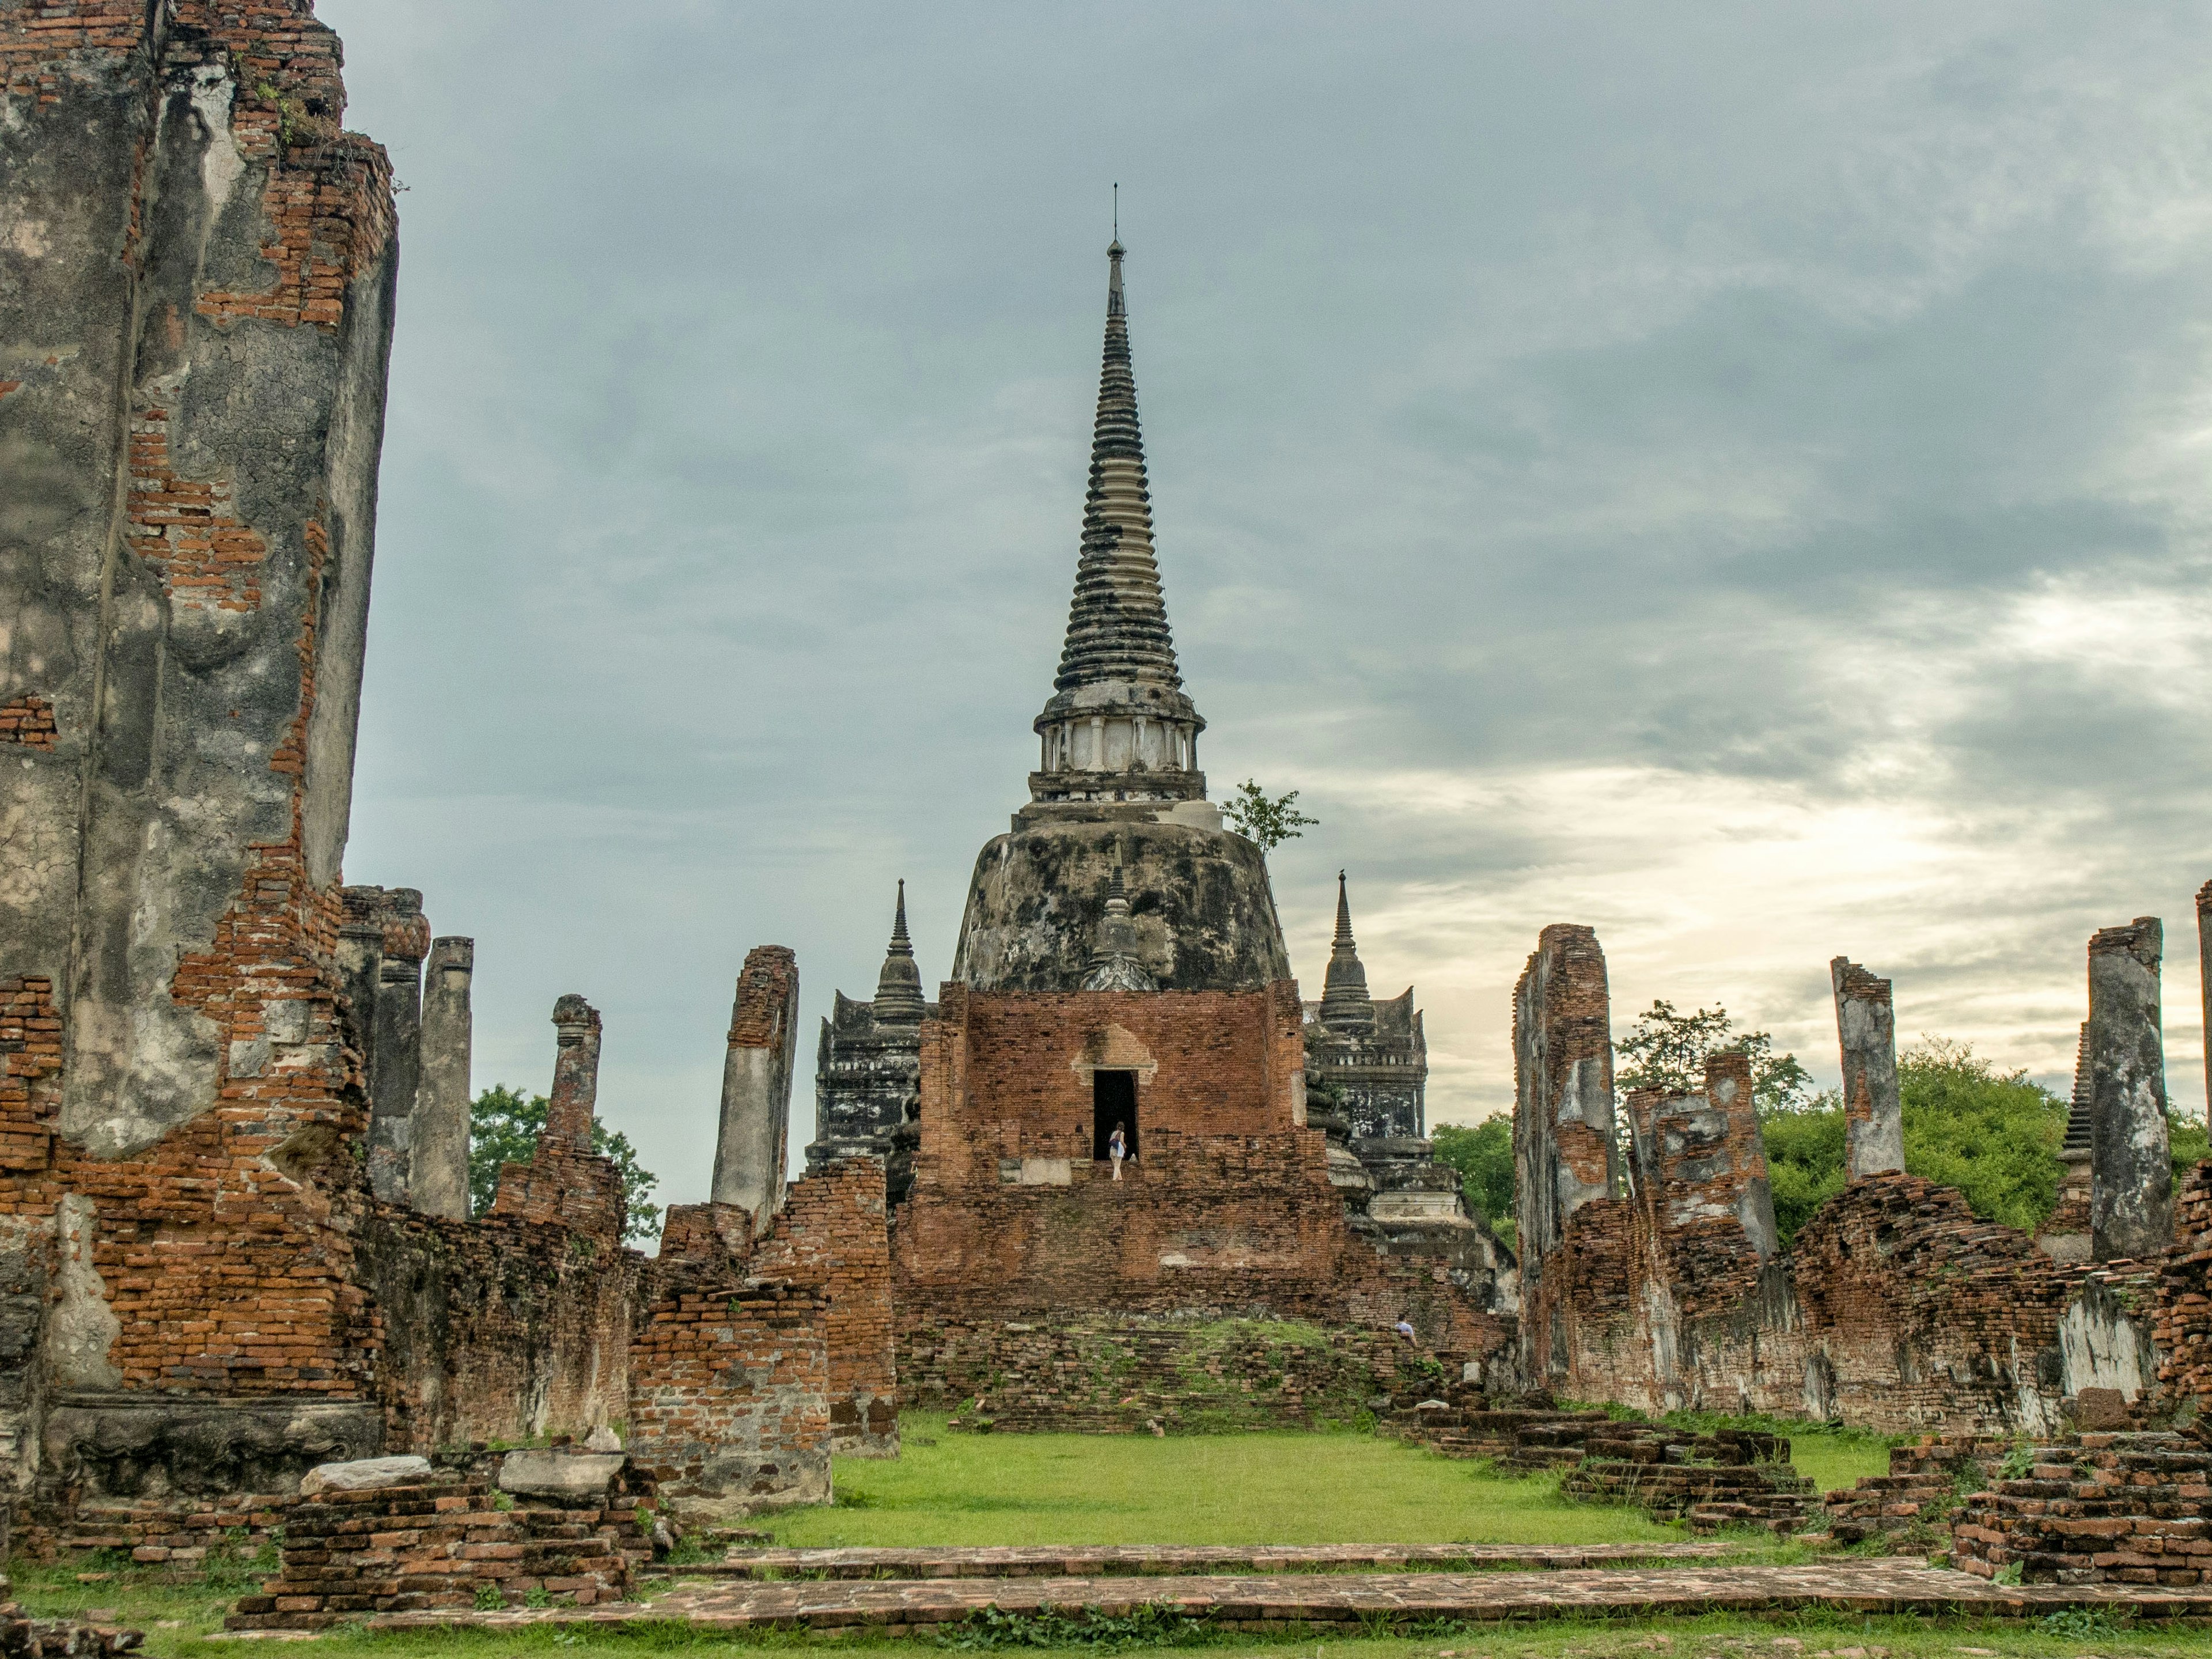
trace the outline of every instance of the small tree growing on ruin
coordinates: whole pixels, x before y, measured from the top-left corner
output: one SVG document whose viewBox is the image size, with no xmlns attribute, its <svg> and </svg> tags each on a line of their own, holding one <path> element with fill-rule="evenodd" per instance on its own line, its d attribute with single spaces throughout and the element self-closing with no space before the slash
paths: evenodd
<svg viewBox="0 0 2212 1659">
<path fill-rule="evenodd" d="M 1304 828 L 1315 826 L 1320 821 L 1298 812 L 1294 806 L 1300 792 L 1294 790 L 1272 799 L 1253 781 L 1249 779 L 1237 787 L 1235 795 L 1223 808 L 1231 827 L 1257 844 L 1265 854 L 1286 840 L 1299 837 Z"/>
<path fill-rule="evenodd" d="M 1633 1030 L 1616 1044 L 1616 1086 L 1624 1094 L 1631 1089 L 1656 1088 L 1679 1094 L 1698 1093 L 1705 1086 L 1705 1063 L 1711 1054 L 1740 1051 L 1750 1059 L 1754 1100 L 1761 1114 L 1796 1109 L 1812 1100 L 1811 1076 L 1791 1053 L 1776 1054 L 1769 1032 L 1735 1032 L 1726 1009 L 1720 1006 L 1683 1012 L 1662 998 L 1637 1017 Z"/>
<path fill-rule="evenodd" d="M 545 1124 L 550 1102 L 545 1096 L 526 1096 L 500 1085 L 482 1091 L 471 1103 L 469 1170 L 471 1216 L 480 1219 L 489 1213 L 496 1197 L 501 1168 L 505 1163 L 530 1163 Z M 647 1195 L 659 1184 L 657 1176 L 643 1168 L 626 1136 L 593 1121 L 593 1152 L 615 1163 L 622 1180 L 627 1206 L 622 1242 L 637 1245 L 652 1240 L 659 1231 L 659 1208 L 647 1200 Z"/>
</svg>

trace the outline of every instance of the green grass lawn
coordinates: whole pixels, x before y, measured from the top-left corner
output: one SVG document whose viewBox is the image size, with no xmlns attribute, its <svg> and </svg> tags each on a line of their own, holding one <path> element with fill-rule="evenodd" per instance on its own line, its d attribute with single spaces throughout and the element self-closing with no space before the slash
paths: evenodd
<svg viewBox="0 0 2212 1659">
<path fill-rule="evenodd" d="M 1393 1440 L 1351 1433 L 1255 1433 L 1188 1437 L 961 1434 L 946 1431 L 943 1417 L 908 1414 L 899 1461 L 837 1460 L 836 1507 L 775 1512 L 763 1521 L 781 1544 L 1671 1543 L 1688 1536 L 1680 1527 L 1655 1525 L 1634 1508 L 1567 1504 L 1558 1496 L 1556 1475 L 1510 1479 Z M 1203 1650 L 1215 1659 L 1621 1659 L 1664 1651 L 1684 1659 L 1747 1659 L 1747 1644 L 1765 1659 L 1899 1659 L 1957 1654 L 1960 1644 L 2024 1659 L 2071 1659 L 2090 1650 L 2106 1659 L 2192 1650 L 2150 1636 L 2131 1645 L 2048 1638 L 2035 1632 L 1901 1620 L 1837 1624 L 1668 1621 L 1668 1650 L 1651 1626 L 1565 1621 L 1465 1632 L 1460 1639 L 1285 1642 L 1227 1637 Z M 149 1632 L 148 1651 L 161 1659 L 215 1659 L 240 1648 L 204 1644 L 239 1590 L 163 1584 L 128 1569 L 94 1585 L 78 1583 L 75 1569 L 12 1568 L 17 1596 L 36 1616 L 80 1616 L 103 1608 Z M 377 1637 L 342 1631 L 310 1644 L 323 1659 L 517 1659 L 538 1653 L 756 1650 L 763 1646 L 823 1645 L 819 1638 L 752 1638 L 666 1628 L 627 1634 L 532 1630 Z M 1796 1437 L 1797 1466 L 1826 1487 L 1887 1468 L 1881 1442 L 1816 1432 Z M 848 1643 L 922 1658 L 945 1650 L 931 1644 Z M 1789 1631 L 1805 1636 L 1802 1650 L 1772 1644 Z"/>
<path fill-rule="evenodd" d="M 1568 1504 L 1558 1498 L 1556 1477 L 1500 1478 L 1480 1464 L 1446 1459 L 1402 1442 L 1354 1433 L 1250 1433 L 1187 1437 L 969 1434 L 945 1431 L 943 1418 L 910 1413 L 903 1419 L 903 1454 L 897 1461 L 836 1460 L 836 1507 L 780 1512 L 766 1522 L 781 1545 L 1614 1543 L 1680 1541 L 1682 1529 L 1654 1524 L 1634 1508 Z M 1797 1438 L 1798 1468 L 1825 1489 L 1887 1468 L 1881 1442 L 1814 1433 Z"/>
</svg>

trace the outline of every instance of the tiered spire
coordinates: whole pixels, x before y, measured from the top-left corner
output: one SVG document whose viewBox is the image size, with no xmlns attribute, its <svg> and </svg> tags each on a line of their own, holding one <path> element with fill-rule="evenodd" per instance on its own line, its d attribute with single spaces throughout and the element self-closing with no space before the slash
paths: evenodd
<svg viewBox="0 0 2212 1659">
<path fill-rule="evenodd" d="M 1346 873 L 1340 871 L 1334 936 L 1320 1013 L 1322 1023 L 1334 1029 L 1371 1028 L 1375 1022 L 1374 1006 L 1358 953 L 1350 919 Z"/>
<path fill-rule="evenodd" d="M 2063 1142 L 2063 1152 L 2088 1156 L 2092 1147 L 2094 1117 L 2092 1068 L 2088 1023 L 2081 1023 L 2077 1042 L 2077 1052 L 2067 1127 Z"/>
<path fill-rule="evenodd" d="M 1034 726 L 1043 742 L 1037 799 L 1182 799 L 1204 797 L 1194 741 L 1206 725 L 1183 691 L 1156 561 L 1146 465 L 1137 405 L 1122 277 L 1123 248 L 1117 240 L 1109 247 L 1109 283 L 1103 355 L 1076 582 L 1053 696 Z M 1097 781 L 1098 774 L 1116 775 L 1111 786 Z M 1086 775 L 1090 782 L 1071 782 L 1066 775 Z"/>
<path fill-rule="evenodd" d="M 894 927 L 879 977 L 873 1006 L 874 1018 L 880 1024 L 918 1024 L 926 1011 L 920 974 L 908 934 L 904 901 L 903 879 L 899 880 Z"/>
<path fill-rule="evenodd" d="M 1076 585 L 1055 689 L 1063 692 L 1109 680 L 1139 679 L 1176 689 L 1181 682 L 1157 565 L 1122 281 L 1123 246 L 1116 240 L 1109 247 L 1109 289 L 1103 363 Z"/>
</svg>

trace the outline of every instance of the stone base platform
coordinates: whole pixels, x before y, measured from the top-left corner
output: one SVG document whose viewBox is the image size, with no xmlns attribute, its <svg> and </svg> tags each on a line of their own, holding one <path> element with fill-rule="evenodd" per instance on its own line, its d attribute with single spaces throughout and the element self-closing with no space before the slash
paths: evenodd
<svg viewBox="0 0 2212 1659">
<path fill-rule="evenodd" d="M 769 1548 L 732 1550 L 721 1562 L 684 1567 L 655 1566 L 647 1571 L 661 1577 L 821 1580 L 1069 1577 L 1431 1570 L 1552 1571 L 1723 1559 L 1735 1551 L 1726 1544 L 1547 1546 L 1449 1544 L 1410 1546 L 1066 1547 Z"/>
<path fill-rule="evenodd" d="M 1921 1613 L 2028 1618 L 2069 1607 L 2103 1607 L 2150 1621 L 2212 1622 L 2212 1594 L 2103 1585 L 2009 1587 L 1954 1571 L 1906 1565 L 1894 1559 L 1863 1559 L 1816 1565 L 1473 1573 L 1358 1573 L 1181 1577 L 1135 1585 L 1127 1577 L 814 1583 L 732 1581 L 682 1584 L 649 1604 L 396 1614 L 369 1620 L 368 1629 L 500 1628 L 543 1623 L 568 1627 L 674 1624 L 717 1630 L 871 1631 L 890 1636 L 924 1634 L 992 1605 L 1007 1612 L 1089 1608 L 1115 1617 L 1148 1605 L 1212 1620 L 1223 1628 L 1263 1634 L 1313 1626 L 1413 1626 L 1435 1621 L 1492 1621 L 1565 1615 L 1626 1618 L 1825 1609 L 1858 1614 Z"/>
</svg>

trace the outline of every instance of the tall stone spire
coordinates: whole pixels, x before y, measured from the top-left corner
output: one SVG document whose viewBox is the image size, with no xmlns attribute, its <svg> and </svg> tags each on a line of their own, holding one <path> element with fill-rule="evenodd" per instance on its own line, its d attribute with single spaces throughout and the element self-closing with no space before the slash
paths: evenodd
<svg viewBox="0 0 2212 1659">
<path fill-rule="evenodd" d="M 1371 1028 L 1375 1023 L 1375 1012 L 1352 933 L 1349 911 L 1346 873 L 1340 870 L 1340 885 L 1334 934 L 1320 1013 L 1322 1023 L 1334 1029 Z"/>
<path fill-rule="evenodd" d="M 1203 799 L 1203 780 L 1196 776 L 1195 738 L 1206 725 L 1182 690 L 1158 568 L 1122 283 L 1123 248 L 1117 240 L 1109 247 L 1109 288 L 1101 380 L 1076 580 L 1054 693 L 1034 726 L 1042 742 L 1042 768 L 1032 788 L 1037 800 Z M 1102 785 L 1097 774 L 1130 775 Z"/>
<path fill-rule="evenodd" d="M 908 930 L 902 879 L 898 882 L 896 907 L 892 933 L 879 976 L 873 1005 L 874 1018 L 880 1024 L 918 1024 L 926 1010 L 921 977 Z"/>
</svg>

